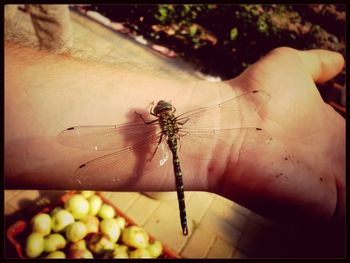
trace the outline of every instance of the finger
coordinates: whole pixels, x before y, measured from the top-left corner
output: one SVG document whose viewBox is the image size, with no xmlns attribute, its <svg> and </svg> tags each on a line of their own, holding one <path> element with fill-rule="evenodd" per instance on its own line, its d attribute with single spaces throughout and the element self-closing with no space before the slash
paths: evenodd
<svg viewBox="0 0 350 263">
<path fill-rule="evenodd" d="M 344 66 L 344 60 L 343 56 L 339 53 L 331 51 L 318 49 L 313 49 L 315 50 L 301 51 L 297 52 L 305 68 L 310 74 L 315 82 L 320 83 L 327 81 L 331 79 L 341 72 L 341 71 Z"/>
</svg>

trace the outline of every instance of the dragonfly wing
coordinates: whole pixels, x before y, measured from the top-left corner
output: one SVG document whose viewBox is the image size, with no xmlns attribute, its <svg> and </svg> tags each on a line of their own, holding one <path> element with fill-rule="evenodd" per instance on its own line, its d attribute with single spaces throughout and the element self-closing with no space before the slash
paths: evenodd
<svg viewBox="0 0 350 263">
<path fill-rule="evenodd" d="M 119 125 L 82 126 L 78 126 L 69 128 L 63 131 L 59 134 L 57 139 L 61 144 L 72 147 L 91 150 L 120 150 L 134 144 L 138 144 L 146 138 L 153 135 L 160 131 L 158 123 L 145 124 L 144 122 L 138 122 L 136 123 L 131 123 Z"/>
<path fill-rule="evenodd" d="M 185 127 L 192 128 L 214 128 L 218 129 L 225 128 L 231 128 L 242 124 L 242 121 L 249 120 L 252 114 L 258 111 L 261 106 L 267 103 L 271 96 L 266 91 L 260 90 L 255 90 L 243 94 L 220 104 L 194 110 L 181 115 L 177 116 L 177 121 Z"/>
<path fill-rule="evenodd" d="M 251 150 L 259 146 L 269 143 L 271 136 L 268 132 L 259 128 L 251 127 L 247 127 L 245 128 L 238 128 L 214 130 L 206 129 L 190 130 L 182 131 L 180 135 L 180 144 L 179 153 L 189 156 L 196 159 L 218 159 L 227 158 L 232 153 L 238 152 L 241 153 Z"/>
<path fill-rule="evenodd" d="M 145 143 L 141 143 L 124 149 L 92 160 L 87 162 L 76 169 L 75 174 L 80 181 L 87 180 L 92 175 L 97 176 L 103 180 L 111 180 L 111 183 L 121 183 L 144 174 L 150 171 L 166 165 L 171 157 L 171 153 L 166 144 L 162 141 L 158 146 L 159 139 L 159 135 L 148 139 Z"/>
</svg>

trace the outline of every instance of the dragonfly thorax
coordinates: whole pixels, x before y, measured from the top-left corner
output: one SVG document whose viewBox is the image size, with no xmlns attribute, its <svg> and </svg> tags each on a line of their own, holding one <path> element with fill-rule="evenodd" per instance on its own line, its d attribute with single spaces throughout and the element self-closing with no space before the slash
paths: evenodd
<svg viewBox="0 0 350 263">
<path fill-rule="evenodd" d="M 153 111 L 154 115 L 156 115 L 158 116 L 163 113 L 168 112 L 174 112 L 175 110 L 171 103 L 161 100 L 160 100 L 154 108 Z"/>
</svg>

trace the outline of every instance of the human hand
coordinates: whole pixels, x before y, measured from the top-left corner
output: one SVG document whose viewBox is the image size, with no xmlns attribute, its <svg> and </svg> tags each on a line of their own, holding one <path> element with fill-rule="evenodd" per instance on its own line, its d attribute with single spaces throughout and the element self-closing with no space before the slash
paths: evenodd
<svg viewBox="0 0 350 263">
<path fill-rule="evenodd" d="M 344 61 L 341 55 L 337 53 L 323 50 L 299 51 L 288 48 L 277 48 L 249 68 L 238 77 L 227 82 L 232 86 L 252 90 L 266 90 L 271 96 L 271 100 L 259 110 L 260 127 L 272 134 L 272 141 L 266 145 L 240 155 L 237 163 L 229 165 L 221 177 L 217 179 L 217 184 L 214 191 L 266 216 L 294 220 L 298 218 L 304 220 L 309 217 L 327 220 L 333 217 L 340 217 L 344 216 L 345 190 L 345 120 L 336 111 L 323 101 L 316 87 L 315 83 L 327 81 L 339 73 L 343 66 Z"/>
</svg>

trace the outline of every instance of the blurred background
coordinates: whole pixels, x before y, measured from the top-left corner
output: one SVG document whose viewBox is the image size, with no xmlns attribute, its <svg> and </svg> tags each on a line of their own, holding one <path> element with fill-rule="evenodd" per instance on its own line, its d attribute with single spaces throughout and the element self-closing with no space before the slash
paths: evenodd
<svg viewBox="0 0 350 263">
<path fill-rule="evenodd" d="M 282 46 L 292 47 L 298 49 L 325 49 L 340 52 L 345 58 L 345 5 L 329 5 L 325 4 L 297 5 L 260 4 L 226 5 L 209 4 L 203 5 L 169 5 L 121 5 L 117 6 L 101 5 L 92 5 L 78 8 L 83 12 L 97 12 L 108 18 L 112 22 L 121 23 L 131 35 L 139 35 L 153 44 L 166 47 L 163 52 L 171 56 L 179 56 L 194 65 L 203 73 L 218 77 L 222 80 L 230 79 L 238 75 L 246 68 L 274 48 Z M 342 113 L 344 113 L 345 97 L 341 100 L 345 84 L 345 67 L 343 71 L 336 79 L 318 87 L 325 100 Z"/>
<path fill-rule="evenodd" d="M 321 48 L 339 52 L 345 56 L 345 5 L 322 4 L 304 5 L 264 5 L 260 4 L 228 5 L 209 4 L 205 5 L 87 5 L 67 5 L 68 13 L 62 14 L 67 17 L 62 20 L 59 13 L 56 18 L 64 33 L 56 38 L 60 48 L 45 46 L 59 52 L 68 52 L 74 56 L 113 64 L 117 67 L 126 67 L 130 70 L 142 70 L 157 77 L 166 78 L 201 79 L 209 81 L 221 81 L 233 78 L 275 47 L 287 46 L 299 49 Z M 324 241 L 324 236 L 302 226 L 283 225 L 263 217 L 231 201 L 211 193 L 199 192 L 186 192 L 186 201 L 189 225 L 189 235 L 184 237 L 181 232 L 178 215 L 176 193 L 124 193 L 101 192 L 104 196 L 139 225 L 179 256 L 189 258 L 262 258 L 331 257 L 338 254 L 339 247 L 337 242 L 330 244 Z M 26 5 L 5 5 L 5 38 L 36 47 L 43 47 L 46 42 L 36 25 L 39 15 Z M 29 218 L 39 209 L 58 199 L 65 191 L 39 191 L 5 190 L 4 200 L 5 220 L 5 230 L 20 218 Z M 345 117 L 345 69 L 335 78 L 317 87 L 325 101 Z M 7 256 L 16 258 L 16 250 L 6 239 L 5 250 Z"/>
</svg>

